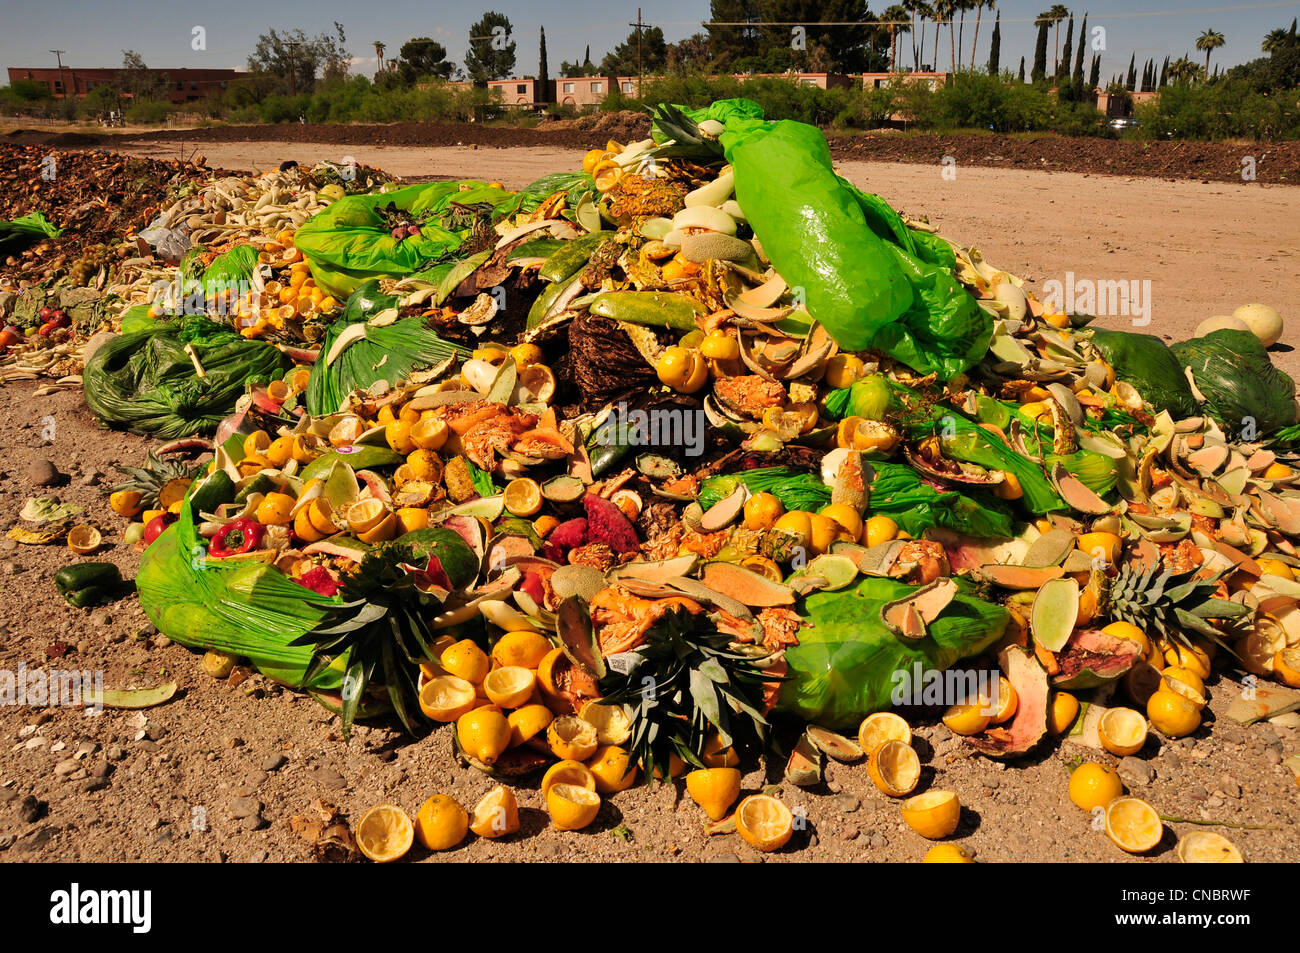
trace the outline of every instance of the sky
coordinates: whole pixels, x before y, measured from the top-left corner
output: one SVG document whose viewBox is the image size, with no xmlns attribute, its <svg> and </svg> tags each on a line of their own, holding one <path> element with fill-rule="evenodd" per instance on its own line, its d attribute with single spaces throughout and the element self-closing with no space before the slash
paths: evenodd
<svg viewBox="0 0 1300 953">
<path fill-rule="evenodd" d="M 554 77 L 562 60 L 580 61 L 588 43 L 594 62 L 628 35 L 637 16 L 636 4 L 607 0 L 596 3 L 567 0 L 483 0 L 458 4 L 410 0 L 378 0 L 364 4 L 349 0 L 171 0 L 163 4 L 154 0 L 0 0 L 0 66 L 55 66 L 54 49 L 61 49 L 65 67 L 120 67 L 123 49 L 135 49 L 150 67 L 243 68 L 260 32 L 300 27 L 310 35 L 332 30 L 333 20 L 343 23 L 356 72 L 371 73 L 375 65 L 373 41 L 383 40 L 391 57 L 409 37 L 430 36 L 447 46 L 449 58 L 460 63 L 467 46 L 468 27 L 487 9 L 499 10 L 511 19 L 517 44 L 517 75 L 533 75 L 537 67 L 539 26 L 546 27 L 549 68 Z M 1067 4 L 1079 18 L 1087 10 L 1090 35 L 1097 26 L 1105 27 L 1101 80 L 1125 70 L 1134 51 L 1139 63 L 1187 54 L 1196 62 L 1204 60 L 1193 44 L 1203 29 L 1216 29 L 1228 42 L 1211 59 L 1225 68 L 1261 56 L 1260 43 L 1267 30 L 1286 25 L 1300 13 L 1300 1 L 1203 0 L 1088 0 L 1096 9 Z M 1034 38 L 1033 16 L 1052 5 L 1044 0 L 1004 0 L 996 5 L 1002 16 L 1002 68 L 1016 69 L 1022 55 L 1032 64 Z M 660 0 L 642 8 L 646 23 L 661 26 L 669 43 L 697 32 L 709 17 L 708 0 Z M 984 12 L 976 64 L 987 63 L 991 13 Z M 962 58 L 969 59 L 974 13 L 967 15 Z M 940 42 L 939 69 L 947 68 L 949 45 L 946 27 Z M 903 36 L 899 64 L 911 63 L 911 40 Z M 193 50 L 196 26 L 204 29 L 207 49 Z M 931 58 L 934 25 L 926 31 L 926 60 Z M 882 12 L 889 0 L 871 0 L 872 12 Z M 1054 45 L 1049 37 L 1049 64 Z"/>
</svg>

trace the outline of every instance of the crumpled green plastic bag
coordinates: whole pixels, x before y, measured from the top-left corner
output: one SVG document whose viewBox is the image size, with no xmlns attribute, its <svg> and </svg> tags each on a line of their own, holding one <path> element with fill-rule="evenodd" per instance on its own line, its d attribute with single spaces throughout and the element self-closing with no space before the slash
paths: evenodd
<svg viewBox="0 0 1300 953">
<path fill-rule="evenodd" d="M 266 383 L 279 377 L 292 363 L 277 347 L 265 342 L 246 339 L 229 328 L 197 314 L 178 319 L 156 321 L 150 328 L 118 336 L 99 348 L 87 364 L 83 376 L 84 397 L 93 415 L 107 425 L 168 439 L 212 431 L 230 413 L 249 383 Z M 200 379 L 185 346 L 190 343 L 205 374 Z"/>
<path fill-rule="evenodd" d="M 1190 369 L 1197 388 L 1206 399 L 1200 408 L 1234 434 L 1248 430 L 1254 433 L 1244 439 L 1255 440 L 1296 422 L 1295 383 L 1291 377 L 1273 365 L 1265 348 L 1252 332 L 1233 329 L 1220 329 L 1200 337 L 1174 344 L 1169 348 L 1180 364 Z"/>
<path fill-rule="evenodd" d="M 36 211 L 12 220 L 0 221 L 0 253 L 8 254 L 15 253 L 43 238 L 58 238 L 64 230 L 54 227 L 45 217 L 43 213 Z"/>
<path fill-rule="evenodd" d="M 321 624 L 329 608 L 341 602 L 337 597 L 324 597 L 294 582 L 270 564 L 255 562 L 224 562 L 206 559 L 206 546 L 198 534 L 187 498 L 177 521 L 144 550 L 136 582 L 143 610 L 157 629 L 171 639 L 190 648 L 219 651 L 248 658 L 264 675 L 299 688 L 312 660 L 313 647 L 289 645 Z M 336 666 L 325 670 L 309 687 L 320 689 L 336 688 L 341 682 L 342 669 Z"/>
<path fill-rule="evenodd" d="M 777 709 L 833 729 L 854 729 L 865 715 L 889 708 L 915 688 L 915 666 L 919 663 L 922 672 L 946 670 L 962 659 L 980 654 L 1002 636 L 1009 617 L 1007 609 L 972 596 L 969 582 L 958 580 L 961 592 L 929 627 L 926 638 L 913 642 L 899 637 L 888 631 L 878 617 L 882 606 L 919 588 L 884 577 L 867 577 L 852 589 L 815 593 L 805 598 L 802 617 L 812 625 L 798 630 L 799 645 L 788 648 L 785 657 L 789 670 L 778 699 Z"/>
<path fill-rule="evenodd" d="M 792 288 L 801 289 L 808 310 L 846 351 L 875 347 L 923 374 L 934 373 L 946 381 L 970 368 L 984 356 L 993 333 L 993 320 L 952 276 L 953 259 L 929 235 L 909 229 L 898 214 L 877 196 L 861 192 L 834 172 L 826 139 L 816 127 L 792 121 L 766 122 L 745 114 L 730 115 L 721 141 L 735 173 L 735 194 L 767 256 Z"/>
<path fill-rule="evenodd" d="M 1093 328 L 1090 340 L 1106 362 L 1112 366 L 1118 379 L 1134 386 L 1145 402 L 1158 412 L 1167 410 L 1175 420 L 1197 415 L 1199 410 L 1178 359 L 1161 339 L 1153 335 Z"/>
<path fill-rule="evenodd" d="M 311 218 L 295 233 L 295 244 L 308 260 L 317 284 L 336 297 L 347 297 L 366 277 L 407 276 L 457 251 L 471 234 L 467 223 L 450 221 L 460 207 L 487 204 L 494 208 L 516 201 L 513 193 L 478 181 L 466 180 L 417 185 L 382 194 L 350 196 L 330 205 Z M 377 211 L 391 204 L 420 222 L 420 234 L 397 241 Z"/>
</svg>

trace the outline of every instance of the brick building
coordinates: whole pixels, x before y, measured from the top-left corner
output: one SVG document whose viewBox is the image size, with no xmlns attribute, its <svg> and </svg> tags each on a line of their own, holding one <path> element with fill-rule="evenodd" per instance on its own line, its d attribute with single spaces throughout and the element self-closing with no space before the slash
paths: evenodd
<svg viewBox="0 0 1300 953">
<path fill-rule="evenodd" d="M 54 98 L 83 97 L 93 89 L 102 86 L 118 86 L 123 70 L 116 68 L 79 68 L 69 67 L 8 67 L 9 84 L 25 81 L 43 83 Z M 197 100 L 220 94 L 231 84 L 247 78 L 247 73 L 230 69 L 178 69 L 148 69 L 149 76 L 166 78 L 166 98 L 175 103 Z"/>
</svg>

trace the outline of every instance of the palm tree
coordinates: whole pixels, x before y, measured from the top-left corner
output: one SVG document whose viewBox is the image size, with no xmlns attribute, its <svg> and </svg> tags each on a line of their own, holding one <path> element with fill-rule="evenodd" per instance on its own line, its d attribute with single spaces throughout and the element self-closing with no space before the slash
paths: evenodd
<svg viewBox="0 0 1300 953">
<path fill-rule="evenodd" d="M 992 12 L 995 7 L 995 0 L 975 0 L 974 6 L 976 11 L 976 17 L 970 62 L 971 69 L 973 69 L 976 55 L 982 10 L 987 7 Z"/>
<path fill-rule="evenodd" d="M 1265 37 L 1261 47 L 1261 51 L 1270 55 L 1286 48 L 1289 44 L 1289 36 L 1288 31 L 1284 28 L 1279 28 L 1270 31 Z"/>
<path fill-rule="evenodd" d="M 924 41 L 925 37 L 924 24 L 925 20 L 932 12 L 926 0 L 902 0 L 902 6 L 910 14 L 912 21 L 910 31 L 912 35 L 913 69 L 919 71 L 923 56 Z M 919 52 L 917 43 L 918 37 L 920 41 L 920 48 Z M 918 30 L 918 17 L 920 26 Z"/>
<path fill-rule="evenodd" d="M 1201 74 L 1201 67 L 1184 55 L 1169 64 L 1168 73 L 1169 80 L 1177 84 L 1181 84 L 1197 77 Z"/>
<path fill-rule="evenodd" d="M 382 75 L 384 67 L 384 54 L 386 47 L 385 43 L 381 41 L 373 41 L 373 45 L 377 56 L 377 73 Z"/>
<path fill-rule="evenodd" d="M 1205 52 L 1206 56 L 1205 73 L 1207 81 L 1209 77 L 1209 64 L 1212 51 L 1227 44 L 1224 35 L 1210 29 L 1202 32 L 1196 41 L 1196 48 Z"/>
<path fill-rule="evenodd" d="M 1070 15 L 1069 9 L 1060 4 L 1054 4 L 1047 13 L 1047 17 L 1051 20 L 1053 27 L 1055 47 L 1053 77 L 1059 69 L 1059 24 Z"/>
<path fill-rule="evenodd" d="M 908 11 L 903 5 L 895 4 L 887 8 L 881 16 L 882 21 L 887 22 L 890 40 L 889 71 L 893 73 L 896 69 L 897 34 L 909 32 L 911 28 L 906 22 L 909 17 Z"/>
</svg>

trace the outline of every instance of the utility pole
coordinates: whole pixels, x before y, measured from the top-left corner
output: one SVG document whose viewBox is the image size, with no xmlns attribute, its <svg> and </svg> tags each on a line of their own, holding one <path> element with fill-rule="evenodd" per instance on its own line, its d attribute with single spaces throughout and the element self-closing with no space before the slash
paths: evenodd
<svg viewBox="0 0 1300 953">
<path fill-rule="evenodd" d="M 643 83 L 642 50 L 642 30 L 643 26 L 642 15 L 642 8 L 638 7 L 638 20 L 634 23 L 627 24 L 636 28 L 637 38 L 638 78 L 636 94 L 640 98 Z"/>
<path fill-rule="evenodd" d="M 64 87 L 64 99 L 68 98 L 68 86 L 64 81 L 64 53 L 69 52 L 65 49 L 51 49 L 51 53 L 55 56 L 55 60 L 59 66 L 59 80 L 60 86 Z"/>
</svg>

